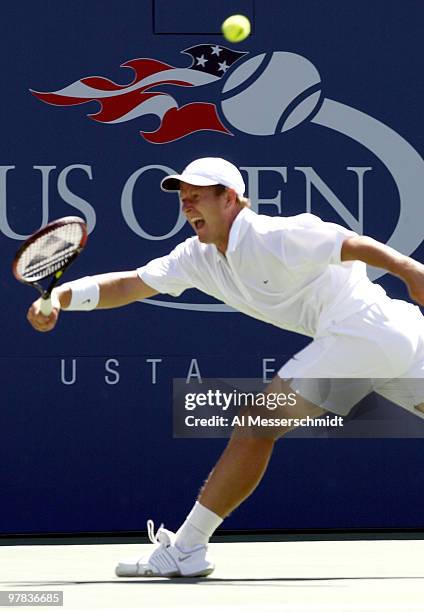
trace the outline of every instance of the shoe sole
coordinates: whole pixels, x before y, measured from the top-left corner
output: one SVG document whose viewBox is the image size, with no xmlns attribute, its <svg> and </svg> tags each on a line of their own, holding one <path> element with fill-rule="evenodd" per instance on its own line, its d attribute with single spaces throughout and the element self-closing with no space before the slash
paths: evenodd
<svg viewBox="0 0 424 612">
<path fill-rule="evenodd" d="M 152 572 L 147 572 L 143 574 L 139 573 L 120 571 L 119 572 L 117 567 L 115 571 L 116 576 L 120 577 L 149 578 L 157 577 L 176 578 L 204 577 L 208 576 L 213 572 L 215 568 L 211 567 L 212 568 L 206 568 L 200 572 L 196 572 L 191 574 L 187 574 L 181 575 L 180 573 L 166 574 L 156 574 Z"/>
</svg>

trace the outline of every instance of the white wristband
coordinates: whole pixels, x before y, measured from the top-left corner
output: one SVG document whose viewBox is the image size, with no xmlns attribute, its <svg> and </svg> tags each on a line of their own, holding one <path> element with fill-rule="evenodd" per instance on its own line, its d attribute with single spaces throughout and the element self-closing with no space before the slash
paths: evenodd
<svg viewBox="0 0 424 612">
<path fill-rule="evenodd" d="M 71 289 L 71 302 L 65 310 L 74 311 L 89 311 L 95 309 L 98 304 L 100 295 L 99 285 L 94 281 L 92 277 L 88 276 L 62 285 L 63 288 Z"/>
</svg>

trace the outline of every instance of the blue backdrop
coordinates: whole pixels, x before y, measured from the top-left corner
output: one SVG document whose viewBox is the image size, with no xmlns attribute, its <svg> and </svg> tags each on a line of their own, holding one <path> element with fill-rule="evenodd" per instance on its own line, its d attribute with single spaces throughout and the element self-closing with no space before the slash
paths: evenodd
<svg viewBox="0 0 424 612">
<path fill-rule="evenodd" d="M 422 261 L 423 106 L 422 53 L 422 4 L 419 0 L 397 1 L 270 0 L 266 3 L 204 0 L 201 13 L 193 0 L 125 0 L 58 2 L 46 0 L 41 4 L 20 2 L 3 7 L 4 32 L 0 42 L 4 85 L 1 108 L 2 142 L 0 168 L 1 283 L 5 306 L 1 351 L 2 390 L 0 464 L 1 530 L 3 534 L 142 530 L 149 516 L 176 528 L 191 506 L 200 486 L 224 446 L 225 440 L 180 440 L 172 436 L 172 378 L 185 378 L 195 363 L 204 377 L 262 377 L 263 359 L 275 359 L 275 367 L 309 341 L 224 309 L 208 298 L 191 290 L 176 300 L 159 296 L 160 304 L 135 304 L 122 310 L 66 314 L 53 334 L 36 334 L 24 320 L 34 294 L 11 277 L 10 264 L 19 242 L 48 220 L 75 213 L 88 219 L 91 233 L 88 247 L 68 277 L 134 268 L 167 252 L 191 233 L 180 220 L 177 196 L 161 193 L 158 182 L 168 170 L 179 170 L 198 156 L 223 156 L 242 168 L 254 209 L 262 213 L 291 215 L 308 210 L 386 242 Z M 226 529 L 422 528 L 423 439 L 338 439 L 327 432 L 318 438 L 281 440 L 260 489 L 224 523 Z M 238 11 L 252 18 L 253 34 L 242 43 L 233 46 L 219 35 L 220 22 Z M 407 297 L 399 280 L 385 276 L 378 279 L 393 297 Z M 375 418 L 383 418 L 387 405 L 374 401 Z"/>
</svg>

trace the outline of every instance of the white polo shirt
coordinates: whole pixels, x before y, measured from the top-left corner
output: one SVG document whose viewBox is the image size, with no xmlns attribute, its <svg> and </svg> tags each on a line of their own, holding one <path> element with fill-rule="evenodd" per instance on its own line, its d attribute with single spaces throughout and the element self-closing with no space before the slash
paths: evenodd
<svg viewBox="0 0 424 612">
<path fill-rule="evenodd" d="M 271 217 L 257 214 L 245 207 L 236 217 L 231 227 L 227 252 L 224 257 L 213 244 L 202 244 L 197 237 L 190 238 L 177 246 L 170 254 L 153 260 L 137 270 L 141 279 L 159 292 L 179 296 L 185 289 L 196 288 L 248 315 L 281 328 L 314 337 L 324 332 L 326 328 L 384 297 L 385 293 L 381 287 L 372 284 L 366 274 L 366 265 L 361 262 L 341 262 L 341 247 L 345 238 L 356 234 L 337 224 L 324 222 L 314 215 L 306 213 L 291 217 Z"/>
</svg>

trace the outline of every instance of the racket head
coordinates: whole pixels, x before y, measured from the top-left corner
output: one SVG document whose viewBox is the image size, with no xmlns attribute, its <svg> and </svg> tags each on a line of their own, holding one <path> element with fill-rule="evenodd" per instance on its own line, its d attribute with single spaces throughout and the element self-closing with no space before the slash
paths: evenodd
<svg viewBox="0 0 424 612">
<path fill-rule="evenodd" d="M 69 266 L 85 246 L 88 234 L 85 220 L 75 216 L 69 216 L 52 221 L 29 237 L 18 250 L 13 260 L 12 269 L 15 278 L 21 282 L 36 285 L 39 281 L 54 275 L 60 275 Z"/>
</svg>

